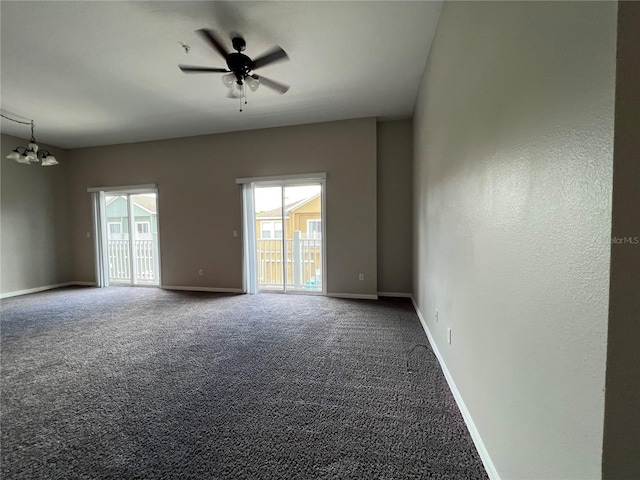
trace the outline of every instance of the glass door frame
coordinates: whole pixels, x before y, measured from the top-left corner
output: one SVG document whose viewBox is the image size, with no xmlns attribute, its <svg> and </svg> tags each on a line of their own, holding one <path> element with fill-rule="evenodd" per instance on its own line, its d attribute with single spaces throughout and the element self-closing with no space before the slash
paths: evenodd
<svg viewBox="0 0 640 480">
<path fill-rule="evenodd" d="M 111 187 L 98 187 L 86 189 L 92 194 L 94 243 L 94 258 L 96 273 L 96 286 L 105 287 L 110 285 L 121 286 L 162 287 L 162 279 L 160 235 L 159 197 L 156 183 L 146 185 Z M 155 238 L 157 259 L 157 283 L 139 283 L 137 277 L 138 265 L 134 258 L 134 237 L 137 233 L 134 214 L 133 203 L 129 197 L 140 194 L 155 194 L 156 212 L 156 224 L 157 234 Z M 129 254 L 131 278 L 130 282 L 111 282 L 109 272 L 108 231 L 106 208 L 106 195 L 111 196 L 127 196 L 127 207 L 129 234 Z"/>
<path fill-rule="evenodd" d="M 243 269 L 243 289 L 245 293 L 253 294 L 265 292 L 310 295 L 327 295 L 327 276 L 326 241 L 327 237 L 326 206 L 326 173 L 304 175 L 292 175 L 272 177 L 237 178 L 236 183 L 242 184 L 244 189 L 243 200 L 243 238 L 244 242 Z M 281 203 L 282 207 L 281 218 L 284 233 L 285 229 L 285 191 L 286 187 L 319 185 L 321 190 L 321 209 L 322 243 L 321 247 L 322 291 L 287 290 L 287 267 L 283 264 L 283 290 L 261 290 L 257 283 L 256 258 L 255 253 L 256 249 L 257 233 L 255 229 L 255 197 L 254 193 L 256 187 L 281 187 Z M 283 257 L 286 258 L 286 234 L 282 235 L 282 247 Z"/>
</svg>

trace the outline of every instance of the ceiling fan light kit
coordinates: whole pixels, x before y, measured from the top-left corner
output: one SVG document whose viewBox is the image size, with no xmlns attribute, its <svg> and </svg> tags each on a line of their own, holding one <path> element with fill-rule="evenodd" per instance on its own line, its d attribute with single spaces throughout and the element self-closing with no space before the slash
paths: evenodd
<svg viewBox="0 0 640 480">
<path fill-rule="evenodd" d="M 31 138 L 28 147 L 17 146 L 6 158 L 16 161 L 17 163 L 26 164 L 40 163 L 41 166 L 53 166 L 59 163 L 54 156 L 49 151 L 39 149 L 34 136 L 34 121 L 26 122 L 20 121 L 4 115 L 0 116 L 14 122 L 27 125 L 31 125 Z"/>
<path fill-rule="evenodd" d="M 208 67 L 179 65 L 180 69 L 185 73 L 227 73 L 222 78 L 222 82 L 229 90 L 227 98 L 240 98 L 240 111 L 242 111 L 242 99 L 246 105 L 247 85 L 250 91 L 255 92 L 261 84 L 281 94 L 288 92 L 289 86 L 271 79 L 251 73 L 254 70 L 279 61 L 288 60 L 288 55 L 281 47 L 275 46 L 253 60 L 242 53 L 246 48 L 246 41 L 241 37 L 237 36 L 232 39 L 232 47 L 237 52 L 230 53 L 219 39 L 213 30 L 201 29 L 196 32 L 216 51 L 224 58 L 227 64 L 227 68 Z"/>
</svg>

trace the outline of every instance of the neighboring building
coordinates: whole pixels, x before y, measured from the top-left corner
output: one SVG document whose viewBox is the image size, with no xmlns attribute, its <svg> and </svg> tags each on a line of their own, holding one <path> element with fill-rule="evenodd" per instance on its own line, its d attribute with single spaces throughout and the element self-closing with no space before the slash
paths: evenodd
<svg viewBox="0 0 640 480">
<path fill-rule="evenodd" d="M 284 229 L 282 207 L 256 213 L 256 224 L 258 275 L 260 287 L 267 289 L 280 289 L 283 281 L 283 264 L 287 266 L 287 288 L 311 291 L 322 291 L 322 242 L 321 197 L 319 193 L 310 197 L 286 205 L 284 211 Z M 283 254 L 283 245 L 286 245 L 286 254 Z"/>
<path fill-rule="evenodd" d="M 153 234 L 157 233 L 157 222 L 156 201 L 155 197 L 140 195 L 132 195 L 134 219 L 135 228 L 137 233 L 136 238 L 140 240 L 152 240 Z M 108 228 L 108 238 L 111 240 L 128 240 L 129 228 L 127 198 L 123 196 L 115 196 L 107 199 L 106 204 L 106 212 Z"/>
<path fill-rule="evenodd" d="M 285 238 L 291 239 L 294 236 L 293 231 L 301 231 L 301 238 L 320 239 L 322 230 L 321 221 L 321 194 L 317 194 L 308 198 L 291 203 L 285 206 L 284 218 L 285 224 Z M 282 238 L 283 233 L 282 218 L 282 208 L 276 208 L 271 210 L 256 213 L 256 234 L 258 239 L 277 239 Z"/>
</svg>

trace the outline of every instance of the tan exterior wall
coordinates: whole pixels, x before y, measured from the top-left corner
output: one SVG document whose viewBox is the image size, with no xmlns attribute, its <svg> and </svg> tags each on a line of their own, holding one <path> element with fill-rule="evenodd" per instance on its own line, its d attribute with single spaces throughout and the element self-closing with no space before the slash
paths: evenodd
<svg viewBox="0 0 640 480">
<path fill-rule="evenodd" d="M 307 220 L 321 220 L 321 197 L 318 197 L 290 212 L 291 218 L 287 226 L 287 234 L 292 237 L 294 231 L 299 231 L 304 234 L 308 233 L 308 227 Z"/>
</svg>

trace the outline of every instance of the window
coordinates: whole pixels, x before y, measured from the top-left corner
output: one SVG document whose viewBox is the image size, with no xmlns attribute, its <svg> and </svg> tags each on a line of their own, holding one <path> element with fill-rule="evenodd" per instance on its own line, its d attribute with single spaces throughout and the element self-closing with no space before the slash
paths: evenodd
<svg viewBox="0 0 640 480">
<path fill-rule="evenodd" d="M 137 222 L 135 223 L 136 227 L 136 230 L 138 234 L 149 234 L 150 232 L 150 223 L 148 222 Z"/>
<path fill-rule="evenodd" d="M 321 238 L 321 220 L 307 220 L 307 230 L 308 238 L 313 239 L 317 239 Z"/>
<path fill-rule="evenodd" d="M 263 221 L 261 224 L 261 239 L 279 239 L 283 238 L 282 222 Z"/>
<path fill-rule="evenodd" d="M 270 239 L 273 227 L 273 222 L 261 222 L 261 238 L 266 239 Z"/>
<path fill-rule="evenodd" d="M 109 234 L 118 234 L 122 233 L 121 228 L 122 227 L 120 222 L 108 222 Z"/>
</svg>

